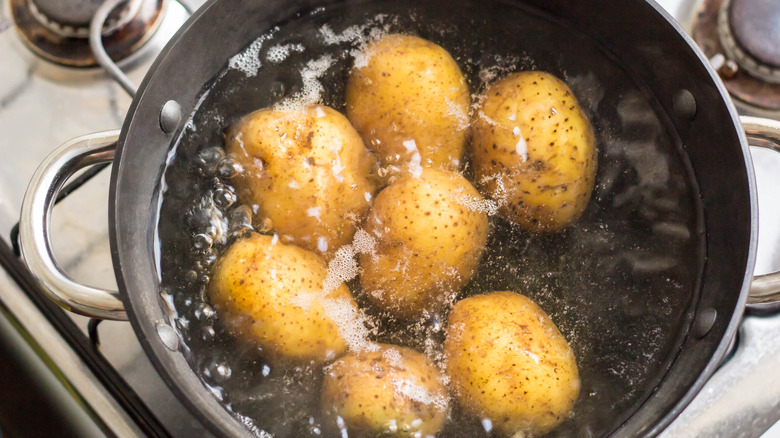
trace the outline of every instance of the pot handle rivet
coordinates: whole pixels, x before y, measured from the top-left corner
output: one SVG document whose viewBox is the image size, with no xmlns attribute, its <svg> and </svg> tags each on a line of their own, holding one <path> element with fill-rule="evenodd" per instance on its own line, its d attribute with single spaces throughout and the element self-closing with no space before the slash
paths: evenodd
<svg viewBox="0 0 780 438">
<path fill-rule="evenodd" d="M 163 106 L 160 113 L 160 126 L 163 132 L 167 134 L 174 132 L 178 127 L 182 118 L 180 104 L 174 100 L 168 100 Z"/>
<path fill-rule="evenodd" d="M 694 322 L 693 325 L 692 335 L 696 338 L 701 338 L 705 336 L 712 328 L 717 318 L 717 311 L 713 308 L 706 308 L 699 313 Z"/>
<path fill-rule="evenodd" d="M 179 340 L 178 336 L 173 328 L 169 325 L 165 323 L 161 322 L 157 322 L 155 327 L 158 335 L 161 340 L 166 347 L 172 351 L 177 351 L 178 347 Z"/>
<path fill-rule="evenodd" d="M 678 117 L 688 120 L 693 120 L 697 112 L 697 106 L 696 99 L 690 91 L 686 89 L 680 89 L 675 95 L 672 102 L 673 110 Z"/>
</svg>

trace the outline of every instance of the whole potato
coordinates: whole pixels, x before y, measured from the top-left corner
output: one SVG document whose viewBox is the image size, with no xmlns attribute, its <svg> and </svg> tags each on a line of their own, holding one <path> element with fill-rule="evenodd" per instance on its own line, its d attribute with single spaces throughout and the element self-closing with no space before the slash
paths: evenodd
<svg viewBox="0 0 780 438">
<path fill-rule="evenodd" d="M 466 82 L 457 64 L 447 51 L 434 43 L 415 36 L 392 34 L 384 37 L 368 46 L 361 56 L 357 58 L 348 80 L 346 92 L 347 115 L 368 146 L 377 151 L 383 166 L 396 165 L 404 172 L 409 165 L 459 170 L 468 134 L 469 119 L 468 114 L 470 98 Z"/>
<path fill-rule="evenodd" d="M 226 151 L 236 157 L 245 169 L 236 180 L 239 198 L 243 203 L 257 206 L 256 218 L 258 222 L 266 218 L 271 220 L 272 228 L 287 241 L 316 252 L 329 259 L 341 245 L 349 243 L 356 230 L 356 223 L 360 222 L 370 207 L 370 201 L 377 188 L 372 176 L 375 169 L 375 159 L 367 150 L 358 134 L 343 115 L 326 106 L 311 106 L 298 109 L 277 110 L 268 108 L 250 113 L 230 128 L 227 134 Z"/>
<path fill-rule="evenodd" d="M 377 351 L 345 355 L 326 368 L 322 393 L 322 408 L 326 423 L 331 428 L 338 427 L 338 418 L 340 418 L 350 437 L 373 437 L 378 436 L 403 437 L 419 437 L 434 436 L 442 427 L 448 414 L 448 395 L 439 370 L 426 356 L 411 349 L 389 345 L 381 345 Z"/>
<path fill-rule="evenodd" d="M 366 221 L 366 231 L 375 237 L 377 244 L 374 252 L 361 254 L 360 259 L 362 288 L 370 300 L 393 316 L 405 319 L 416 317 L 424 310 L 434 312 L 442 309 L 474 274 L 485 247 L 488 231 L 488 221 L 486 213 L 470 208 L 467 202 L 481 199 L 475 188 L 462 176 L 454 172 L 425 167 L 419 177 L 405 176 L 379 193 Z"/>
<path fill-rule="evenodd" d="M 318 255 L 293 245 L 284 245 L 275 237 L 253 233 L 233 243 L 223 255 L 217 260 L 209 286 L 209 294 L 214 307 L 238 333 L 258 342 L 271 358 L 279 361 L 298 362 L 308 361 L 323 362 L 334 358 L 345 351 L 346 344 L 337 324 L 329 315 L 334 314 L 357 313 L 357 307 L 346 285 L 342 284 L 326 295 L 323 291 L 323 282 L 327 274 L 325 264 Z"/>
<path fill-rule="evenodd" d="M 569 416 L 579 393 L 580 383 L 576 361 L 572 350 L 548 315 L 531 300 L 515 292 L 495 292 L 463 299 L 456 304 L 449 316 L 445 342 L 446 370 L 454 397 L 468 413 L 490 421 L 495 429 L 509 436 L 537 436 L 550 431 Z"/>
<path fill-rule="evenodd" d="M 590 123 L 569 87 L 551 74 L 534 71 L 511 74 L 488 87 L 473 122 L 472 155 L 476 178 L 486 196 L 496 198 L 502 205 L 500 215 L 531 231 L 554 231 L 563 228 L 580 217 L 589 202 L 595 181 L 597 158 L 594 135 Z"/>
</svg>

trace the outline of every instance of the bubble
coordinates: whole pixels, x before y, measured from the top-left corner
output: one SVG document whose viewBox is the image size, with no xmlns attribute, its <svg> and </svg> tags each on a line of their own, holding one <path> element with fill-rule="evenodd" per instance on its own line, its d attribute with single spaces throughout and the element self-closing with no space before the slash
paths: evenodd
<svg viewBox="0 0 780 438">
<path fill-rule="evenodd" d="M 200 303 L 196 308 L 194 312 L 195 318 L 201 321 L 206 321 L 213 320 L 216 314 L 215 310 L 208 304 L 204 303 Z"/>
<path fill-rule="evenodd" d="M 203 341 L 208 342 L 212 341 L 216 336 L 216 332 L 212 326 L 205 326 L 201 328 L 201 337 Z"/>
<path fill-rule="evenodd" d="M 228 363 L 224 359 L 211 357 L 212 358 L 206 358 L 205 362 L 202 368 L 202 373 L 211 383 L 220 385 L 225 383 L 232 375 L 232 370 Z"/>
<path fill-rule="evenodd" d="M 252 230 L 253 228 L 251 219 L 252 217 L 252 213 L 249 207 L 244 205 L 239 205 L 228 212 L 228 228 L 231 235 L 238 235 Z"/>
<path fill-rule="evenodd" d="M 229 208 L 231 206 L 237 201 L 237 197 L 234 191 L 228 186 L 223 186 L 214 191 L 214 201 L 217 206 L 223 209 Z"/>
<path fill-rule="evenodd" d="M 192 244 L 194 249 L 201 251 L 203 251 L 211 248 L 213 241 L 209 235 L 205 234 L 196 234 L 193 238 Z"/>
<path fill-rule="evenodd" d="M 217 256 L 213 249 L 212 250 L 206 251 L 204 252 L 203 257 L 201 263 L 201 268 L 203 269 L 207 269 L 211 268 L 214 264 L 216 260 Z"/>
<path fill-rule="evenodd" d="M 198 277 L 198 273 L 194 270 L 189 270 L 184 274 L 184 279 L 187 284 L 193 284 L 197 281 Z"/>
<path fill-rule="evenodd" d="M 266 233 L 271 231 L 273 228 L 273 222 L 271 218 L 267 217 L 263 219 L 261 227 L 259 231 L 262 233 Z"/>
<path fill-rule="evenodd" d="M 217 174 L 220 178 L 227 179 L 231 179 L 243 172 L 243 168 L 239 162 L 235 158 L 230 155 L 226 155 L 217 165 Z"/>
<path fill-rule="evenodd" d="M 277 101 L 283 98 L 285 94 L 287 89 L 286 85 L 282 82 L 278 81 L 275 81 L 270 84 L 269 88 L 270 96 L 273 101 Z"/>
<path fill-rule="evenodd" d="M 199 152 L 194 160 L 201 172 L 205 175 L 210 175 L 214 174 L 218 163 L 224 158 L 224 150 L 220 147 L 207 147 Z"/>
</svg>

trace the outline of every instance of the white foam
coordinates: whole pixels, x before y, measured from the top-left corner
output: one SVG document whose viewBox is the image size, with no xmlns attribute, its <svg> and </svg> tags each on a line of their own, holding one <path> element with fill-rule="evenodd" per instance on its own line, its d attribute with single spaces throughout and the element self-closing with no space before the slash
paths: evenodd
<svg viewBox="0 0 780 438">
<path fill-rule="evenodd" d="M 455 102 L 449 99 L 445 99 L 445 103 L 447 111 L 446 115 L 454 118 L 457 123 L 457 131 L 463 131 L 469 128 L 470 122 L 469 117 L 467 113 L 467 109 L 465 109 L 460 106 Z"/>
<path fill-rule="evenodd" d="M 359 309 L 356 307 L 352 301 L 346 298 L 339 298 L 337 299 L 327 298 L 322 300 L 323 309 L 327 317 L 333 321 L 336 325 L 340 335 L 344 340 L 349 350 L 357 353 L 365 351 L 377 351 L 380 347 L 375 343 L 370 341 L 369 338 L 371 332 L 367 327 L 369 321 L 367 316 Z"/>
<path fill-rule="evenodd" d="M 332 320 L 337 326 L 340 334 L 347 344 L 349 349 L 354 352 L 367 351 L 376 351 L 379 347 L 368 339 L 371 332 L 369 328 L 370 319 L 358 309 L 354 307 L 351 301 L 344 299 L 334 299 L 330 295 L 342 285 L 356 277 L 360 271 L 355 256 L 359 253 L 373 252 L 377 241 L 362 229 L 356 232 L 352 244 L 345 245 L 338 249 L 328 264 L 327 274 L 323 282 L 321 291 L 313 293 L 303 293 L 298 295 L 290 302 L 294 305 L 308 310 L 314 302 L 320 302 L 328 318 Z"/>
<path fill-rule="evenodd" d="M 260 58 L 259 53 L 264 43 L 272 38 L 274 33 L 278 30 L 278 26 L 270 32 L 259 37 L 250 44 L 247 48 L 230 58 L 228 64 L 228 68 L 238 70 L 242 72 L 248 77 L 255 76 L 262 65 Z"/>
<path fill-rule="evenodd" d="M 443 395 L 437 395 L 433 394 L 424 386 L 416 384 L 406 379 L 393 379 L 392 381 L 396 393 L 410 400 L 427 405 L 431 405 L 440 411 L 446 411 L 448 407 L 447 398 Z"/>
<path fill-rule="evenodd" d="M 269 48 L 266 54 L 266 59 L 270 62 L 278 64 L 286 60 L 290 53 L 295 52 L 302 53 L 305 49 L 303 45 L 299 44 L 289 44 L 285 45 L 276 45 Z"/>
<path fill-rule="evenodd" d="M 362 229 L 358 229 L 355 234 L 353 238 L 352 246 L 357 253 L 366 254 L 374 252 L 377 243 L 374 237 L 369 234 L 369 233 Z"/>
<path fill-rule="evenodd" d="M 335 33 L 328 24 L 324 24 L 320 29 L 320 33 L 326 45 L 334 45 L 346 43 L 353 43 L 362 40 L 364 31 L 368 28 L 369 24 L 350 26 L 340 33 Z"/>
<path fill-rule="evenodd" d="M 460 187 L 453 192 L 453 197 L 457 203 L 465 207 L 470 211 L 483 213 L 492 216 L 497 214 L 500 208 L 508 202 L 507 192 L 502 180 L 494 177 L 486 177 L 480 182 L 485 183 L 494 178 L 496 179 L 496 188 L 492 196 L 493 199 L 487 199 L 473 196 L 466 193 L 464 188 Z"/>
<path fill-rule="evenodd" d="M 353 64 L 355 68 L 362 68 L 367 66 L 372 54 L 368 49 L 371 43 L 381 38 L 389 33 L 392 22 L 386 22 L 387 16 L 383 14 L 379 14 L 365 24 L 350 26 L 340 33 L 336 33 L 329 25 L 325 24 L 320 29 L 320 34 L 325 44 L 329 45 L 348 44 L 356 48 L 349 52 L 353 59 Z"/>
<path fill-rule="evenodd" d="M 496 121 L 489 117 L 480 110 L 478 113 L 478 117 L 486 122 L 490 125 L 493 126 L 497 126 L 498 124 Z"/>
<path fill-rule="evenodd" d="M 382 358 L 386 360 L 391 366 L 398 368 L 402 368 L 403 366 L 402 355 L 397 349 L 393 348 L 387 348 L 382 354 Z"/>
<path fill-rule="evenodd" d="M 274 105 L 274 109 L 278 111 L 300 111 L 309 106 L 321 103 L 322 95 L 324 88 L 320 81 L 321 76 L 334 64 L 334 60 L 330 55 L 326 55 L 309 61 L 300 72 L 302 81 L 302 87 L 298 92 L 291 96 Z"/>
<path fill-rule="evenodd" d="M 307 216 L 310 217 L 314 217 L 318 219 L 320 218 L 320 208 L 318 207 L 313 207 L 308 209 L 307 210 Z"/>
</svg>

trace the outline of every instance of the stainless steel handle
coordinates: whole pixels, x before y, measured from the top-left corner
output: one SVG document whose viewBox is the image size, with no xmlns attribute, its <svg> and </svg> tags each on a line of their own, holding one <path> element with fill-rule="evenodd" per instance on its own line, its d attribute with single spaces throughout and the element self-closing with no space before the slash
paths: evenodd
<svg viewBox="0 0 780 438">
<path fill-rule="evenodd" d="M 755 117 L 743 116 L 740 119 L 747 136 L 749 144 L 753 146 L 765 148 L 780 152 L 780 121 Z M 780 272 L 776 272 L 769 274 L 754 276 L 750 289 L 747 304 L 749 308 L 756 310 L 763 310 L 780 305 Z"/>
<path fill-rule="evenodd" d="M 48 156 L 36 171 L 26 191 L 22 206 L 20 225 L 20 243 L 22 256 L 27 266 L 42 288 L 55 302 L 66 309 L 79 314 L 96 318 L 118 320 L 127 320 L 127 316 L 118 292 L 83 285 L 72 280 L 60 267 L 54 258 L 50 237 L 51 212 L 58 194 L 69 177 L 84 167 L 112 161 L 119 135 L 118 129 L 86 135 L 73 139 L 60 146 Z"/>
</svg>

